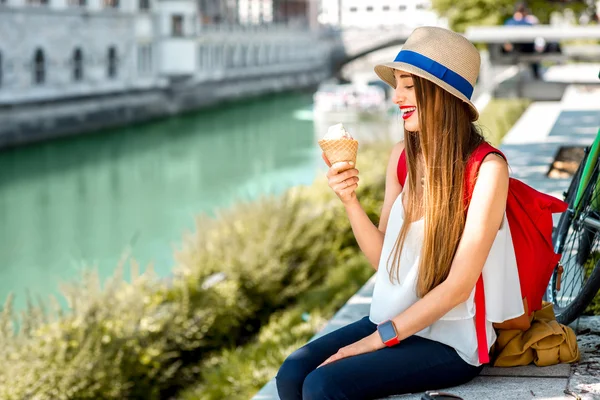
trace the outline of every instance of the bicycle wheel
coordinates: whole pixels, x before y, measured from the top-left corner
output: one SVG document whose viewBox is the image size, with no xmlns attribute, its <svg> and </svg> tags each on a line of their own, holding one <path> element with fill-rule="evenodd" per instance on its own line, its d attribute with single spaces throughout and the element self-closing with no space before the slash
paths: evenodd
<svg viewBox="0 0 600 400">
<path fill-rule="evenodd" d="M 588 227 L 585 232 L 582 232 L 581 240 L 579 246 L 577 253 L 577 262 L 583 266 L 592 253 L 592 247 L 594 238 L 599 230 L 593 227 Z M 600 220 L 600 213 L 597 211 L 593 211 L 588 215 L 596 220 Z"/>
<path fill-rule="evenodd" d="M 564 239 L 570 225 L 574 207 L 574 204 L 584 168 L 589 152 L 589 148 L 585 148 L 584 157 L 580 163 L 570 183 L 567 191 L 563 193 L 564 200 L 569 206 L 567 211 L 562 214 L 556 229 L 553 232 L 553 242 L 555 245 L 555 253 L 562 253 L 562 243 L 557 240 L 560 239 Z"/>
<path fill-rule="evenodd" d="M 563 324 L 568 324 L 580 316 L 587 306 L 592 300 L 600 287 L 600 221 L 597 213 L 592 205 L 598 201 L 595 197 L 600 195 L 600 186 L 596 191 L 600 168 L 596 165 L 581 198 L 580 206 L 576 208 L 574 196 L 569 196 L 569 210 L 562 215 L 559 224 L 556 247 L 558 252 L 562 253 L 560 264 L 564 269 L 561 277 L 556 270 L 551 279 L 548 300 L 553 303 L 557 320 Z M 574 179 L 568 191 L 577 183 L 578 179 Z M 560 289 L 558 286 L 560 280 Z"/>
</svg>

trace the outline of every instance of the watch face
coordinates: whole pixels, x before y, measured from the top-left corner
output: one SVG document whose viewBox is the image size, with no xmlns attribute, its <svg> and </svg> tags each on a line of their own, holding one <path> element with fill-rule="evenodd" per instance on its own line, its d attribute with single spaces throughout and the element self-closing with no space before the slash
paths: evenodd
<svg viewBox="0 0 600 400">
<path fill-rule="evenodd" d="M 391 321 L 388 321 L 378 326 L 378 330 L 382 339 L 384 343 L 396 337 L 396 332 L 393 326 Z"/>
</svg>

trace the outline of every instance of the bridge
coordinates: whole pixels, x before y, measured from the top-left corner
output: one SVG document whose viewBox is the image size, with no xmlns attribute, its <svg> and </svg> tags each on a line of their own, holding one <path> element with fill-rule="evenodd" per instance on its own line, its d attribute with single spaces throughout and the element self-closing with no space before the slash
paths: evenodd
<svg viewBox="0 0 600 400">
<path fill-rule="evenodd" d="M 363 57 L 373 52 L 383 49 L 404 44 L 413 29 L 405 27 L 400 27 L 397 29 L 384 29 L 371 30 L 363 29 L 359 30 L 351 29 L 346 29 L 342 31 L 341 35 L 345 51 L 345 55 L 343 59 L 338 60 L 337 67 L 341 68 L 346 64 Z"/>
<path fill-rule="evenodd" d="M 542 38 L 547 42 L 557 42 L 562 40 L 585 39 L 593 39 L 600 40 L 600 26 L 563 26 L 559 27 L 546 25 L 538 26 L 506 26 L 474 27 L 468 28 L 464 35 L 473 43 L 485 43 L 490 45 L 490 55 L 492 62 L 504 64 L 526 61 L 531 61 L 532 56 L 520 55 L 517 60 L 513 56 L 500 54 L 500 45 L 507 42 L 516 43 L 531 43 L 537 38 Z M 347 29 L 341 33 L 346 55 L 336 60 L 336 69 L 340 69 L 345 65 L 353 61 L 376 51 L 394 46 L 399 46 L 405 43 L 413 28 L 400 26 L 396 28 L 367 30 Z M 600 51 L 597 46 L 584 48 L 579 51 L 572 48 L 560 56 L 560 58 L 576 59 L 590 61 L 600 61 Z M 557 55 L 544 54 L 533 57 L 544 59 L 551 58 L 558 59 Z"/>
</svg>

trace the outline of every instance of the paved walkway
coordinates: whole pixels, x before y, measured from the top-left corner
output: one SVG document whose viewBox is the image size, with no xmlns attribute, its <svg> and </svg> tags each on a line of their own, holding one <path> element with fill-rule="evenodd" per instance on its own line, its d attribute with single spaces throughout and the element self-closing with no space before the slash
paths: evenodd
<svg viewBox="0 0 600 400">
<path fill-rule="evenodd" d="M 501 148 L 508 158 L 512 171 L 512 176 L 522 180 L 537 189 L 560 197 L 568 185 L 569 179 L 550 179 L 545 176 L 561 145 L 591 144 L 600 125 L 600 87 L 590 91 L 584 87 L 570 86 L 560 102 L 533 103 L 506 136 Z M 548 367 L 529 366 L 512 368 L 485 368 L 481 375 L 469 383 L 449 390 L 467 400 L 484 399 L 520 400 L 525 399 L 544 399 L 549 400 L 576 399 L 567 392 L 577 393 L 582 400 L 600 399 L 600 317 L 582 317 L 572 325 L 578 334 L 579 347 L 582 354 L 581 362 L 575 365 L 564 364 Z M 368 314 L 373 291 L 374 275 L 338 312 L 312 340 L 357 320 Z M 273 379 L 252 400 L 279 400 Z M 387 399 L 420 400 L 420 395 L 393 396 Z"/>
</svg>

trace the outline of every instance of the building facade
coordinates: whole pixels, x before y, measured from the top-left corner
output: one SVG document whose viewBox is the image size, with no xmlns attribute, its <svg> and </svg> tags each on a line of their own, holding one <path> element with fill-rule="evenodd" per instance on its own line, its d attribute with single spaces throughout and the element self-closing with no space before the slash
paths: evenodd
<svg viewBox="0 0 600 400">
<path fill-rule="evenodd" d="M 0 104 L 16 104 L 34 101 L 40 101 L 152 87 L 159 85 L 152 46 L 153 42 L 152 16 L 138 9 L 144 1 L 118 4 L 117 0 L 47 0 L 51 3 L 23 0 L 5 0 L 0 6 L 0 68 L 2 77 L 0 83 Z"/>
<path fill-rule="evenodd" d="M 424 25 L 440 25 L 438 15 L 432 10 L 431 0 L 322 0 L 321 7 L 318 19 L 320 23 L 343 28 L 377 28 L 402 26 L 412 28 Z"/>
<path fill-rule="evenodd" d="M 0 135 L 8 133 L 26 141 L 27 131 L 63 131 L 103 127 L 111 121 L 122 123 L 175 113 L 226 99 L 315 84 L 330 73 L 331 43 L 320 39 L 318 32 L 310 29 L 312 16 L 316 24 L 317 9 L 310 6 L 311 1 L 251 0 L 0 0 Z M 28 129 L 32 119 L 40 122 Z M 95 121 L 88 128 L 85 121 Z"/>
</svg>

